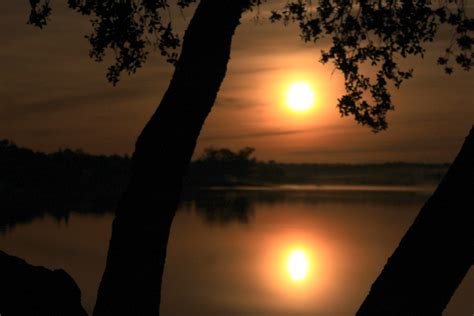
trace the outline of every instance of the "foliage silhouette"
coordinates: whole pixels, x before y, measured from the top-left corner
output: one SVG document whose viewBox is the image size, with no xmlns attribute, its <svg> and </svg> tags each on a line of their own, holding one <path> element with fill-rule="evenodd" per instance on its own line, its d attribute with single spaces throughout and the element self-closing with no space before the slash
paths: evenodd
<svg viewBox="0 0 474 316">
<path fill-rule="evenodd" d="M 386 113 L 394 108 L 389 90 L 390 82 L 398 89 L 403 81 L 412 77 L 413 69 L 404 70 L 399 67 L 398 59 L 419 55 L 423 56 L 425 43 L 433 41 L 441 25 L 447 24 L 453 28 L 453 42 L 446 49 L 446 55 L 438 59 L 438 64 L 444 65 L 446 73 L 452 73 L 453 69 L 448 63 L 451 56 L 456 55 L 455 61 L 463 70 L 469 70 L 473 64 L 474 53 L 472 52 L 474 24 L 474 20 L 467 17 L 463 1 L 437 1 L 437 5 L 430 1 L 377 1 L 363 0 L 357 1 L 343 0 L 339 1 L 329 0 L 321 0 L 318 6 L 314 8 L 311 1 L 289 1 L 283 10 L 272 12 L 271 20 L 287 23 L 292 20 L 300 25 L 302 39 L 307 42 L 315 42 L 325 37 L 331 37 L 332 45 L 329 50 L 321 52 L 321 63 L 333 62 L 336 68 L 344 74 L 346 94 L 339 99 L 338 106 L 342 116 L 353 115 L 358 123 L 369 126 L 376 132 L 387 128 Z M 369 71 L 363 72 L 363 65 L 369 66 L 377 75 L 371 76 Z M 367 101 L 366 94 L 370 94 L 373 101 Z"/>
<path fill-rule="evenodd" d="M 190 174 L 187 176 L 191 178 L 189 181 L 194 184 L 220 185 L 235 184 L 241 183 L 248 179 L 255 171 L 257 164 L 256 159 L 250 157 L 253 153 L 255 149 L 247 147 L 240 150 L 236 153 L 226 148 L 217 149 L 211 148 L 207 148 L 199 159 L 190 165 Z"/>
<path fill-rule="evenodd" d="M 115 52 L 115 63 L 109 69 L 107 76 L 112 83 L 117 83 L 122 72 L 134 73 L 145 61 L 149 44 L 157 49 L 177 66 L 170 85 L 157 110 L 148 122 L 137 140 L 133 157 L 131 180 L 120 200 L 114 222 L 106 267 L 99 291 L 94 315 L 115 315 L 120 313 L 159 314 L 161 277 L 164 266 L 169 231 L 178 203 L 184 174 L 193 153 L 200 130 L 213 105 L 226 71 L 230 55 L 232 37 L 243 13 L 262 3 L 258 0 L 201 0 L 198 5 L 186 31 L 179 56 L 174 53 L 180 43 L 173 33 L 170 22 L 163 19 L 171 2 L 152 0 L 101 1 L 91 0 L 68 0 L 69 7 L 91 18 L 93 32 L 88 37 L 91 47 L 90 56 L 101 62 L 108 48 Z M 343 72 L 346 83 L 346 94 L 338 101 L 341 115 L 353 115 L 358 122 L 378 131 L 387 127 L 386 114 L 393 106 L 388 88 L 388 81 L 399 87 L 402 81 L 412 76 L 411 72 L 400 70 L 396 63 L 396 58 L 422 54 L 425 42 L 431 42 L 442 24 L 453 26 L 457 45 L 448 49 L 448 55 L 458 48 L 461 52 L 456 54 L 456 62 L 468 70 L 472 64 L 472 42 L 473 20 L 467 17 L 463 1 L 440 1 L 437 6 L 432 6 L 430 1 L 321 0 L 316 10 L 312 9 L 312 1 L 289 1 L 281 13 L 275 12 L 271 18 L 298 21 L 304 39 L 313 41 L 325 36 L 332 38 L 332 48 L 321 56 L 323 62 L 333 61 L 337 69 Z M 50 0 L 30 0 L 31 6 L 30 23 L 40 27 L 45 25 L 51 12 Z M 376 69 L 375 79 L 360 73 L 360 67 L 365 61 Z M 179 0 L 176 5 L 182 9 L 196 0 Z M 372 102 L 366 100 L 365 93 L 371 94 Z M 447 59 L 441 59 L 440 64 L 447 64 Z"/>
<path fill-rule="evenodd" d="M 272 22 L 282 21 L 286 24 L 295 21 L 300 27 L 302 39 L 306 42 L 316 42 L 329 37 L 333 45 L 329 50 L 321 52 L 321 63 L 332 62 L 336 68 L 344 74 L 346 94 L 339 99 L 338 106 L 342 116 L 353 115 L 356 121 L 377 131 L 387 128 L 386 113 L 395 107 L 392 103 L 389 84 L 399 88 L 403 81 L 412 77 L 413 69 L 402 70 L 399 66 L 399 59 L 424 54 L 426 43 L 432 42 L 442 26 L 449 26 L 454 34 L 443 56 L 438 57 L 438 64 L 443 66 L 446 73 L 451 74 L 454 69 L 451 63 L 452 58 L 463 70 L 470 70 L 473 64 L 474 20 L 468 17 L 464 1 L 460 0 L 417 1 L 331 0 L 320 0 L 317 6 L 310 0 L 288 1 L 282 8 L 274 9 L 269 18 Z M 69 7 L 83 15 L 90 16 L 93 32 L 87 36 L 91 46 L 90 56 L 99 62 L 103 60 L 108 49 L 115 52 L 115 63 L 108 68 L 107 79 L 116 85 L 122 72 L 135 73 L 146 61 L 150 49 L 157 50 L 171 63 L 176 64 L 181 40 L 173 30 L 170 12 L 171 1 L 148 1 L 138 0 L 122 1 L 68 0 Z M 45 26 L 52 11 L 50 0 L 32 0 L 29 23 L 41 28 Z M 241 10 L 249 10 L 267 1 L 257 0 L 242 1 Z M 181 0 L 174 4 L 182 10 L 197 0 Z M 370 66 L 376 75 L 362 71 L 364 65 Z M 368 101 L 367 94 L 371 94 L 372 100 Z"/>
</svg>

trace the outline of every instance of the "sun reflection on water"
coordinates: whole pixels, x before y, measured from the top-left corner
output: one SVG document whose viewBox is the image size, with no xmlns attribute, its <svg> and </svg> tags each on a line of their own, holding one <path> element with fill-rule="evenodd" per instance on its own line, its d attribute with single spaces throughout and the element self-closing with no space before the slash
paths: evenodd
<svg viewBox="0 0 474 316">
<path fill-rule="evenodd" d="M 288 271 L 291 279 L 297 282 L 302 281 L 306 278 L 309 266 L 308 258 L 303 250 L 297 249 L 291 252 L 288 258 Z"/>
<path fill-rule="evenodd" d="M 270 236 L 265 243 L 266 245 L 265 256 L 262 261 L 261 266 L 262 283 L 266 289 L 266 292 L 273 300 L 275 307 L 279 306 L 280 302 L 283 304 L 282 308 L 290 308 L 296 311 L 301 310 L 305 310 L 327 299 L 327 294 L 331 272 L 329 271 L 324 271 L 327 266 L 328 255 L 327 242 L 309 233 L 287 231 L 281 234 Z"/>
</svg>

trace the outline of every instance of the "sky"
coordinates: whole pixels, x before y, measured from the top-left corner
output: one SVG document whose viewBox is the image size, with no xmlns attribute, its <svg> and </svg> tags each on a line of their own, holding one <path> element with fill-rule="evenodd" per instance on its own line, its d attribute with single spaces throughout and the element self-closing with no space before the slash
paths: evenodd
<svg viewBox="0 0 474 316">
<path fill-rule="evenodd" d="M 265 18 L 265 8 L 262 8 L 262 15 L 259 21 L 254 20 L 255 13 L 246 14 L 234 37 L 231 58 L 226 76 L 213 109 L 201 133 L 195 153 L 197 158 L 206 147 L 225 147 L 235 150 L 247 146 L 256 148 L 256 158 L 284 162 L 355 163 L 397 161 L 418 162 L 449 162 L 453 160 L 474 122 L 474 73 L 458 70 L 450 77 L 435 63 L 448 44 L 449 36 L 441 36 L 427 47 L 429 52 L 424 59 L 410 59 L 403 64 L 415 68 L 414 78 L 405 82 L 400 90 L 393 91 L 393 101 L 397 109 L 388 115 L 389 129 L 374 135 L 369 128 L 357 124 L 352 117 L 341 118 L 336 107 L 337 100 L 344 92 L 342 76 L 329 64 L 324 66 L 319 63 L 320 51 L 327 43 L 306 44 L 300 40 L 296 27 L 269 23 Z M 134 76 L 124 76 L 116 88 L 107 82 L 105 75 L 109 60 L 98 64 L 88 57 L 89 44 L 84 36 L 92 31 L 88 19 L 66 8 L 63 0 L 53 2 L 53 15 L 49 25 L 41 30 L 25 24 L 29 13 L 29 1 L 0 1 L 0 26 L 2 73 L 0 77 L 0 139 L 10 139 L 20 146 L 48 152 L 64 148 L 80 149 L 95 154 L 132 154 L 137 136 L 158 105 L 168 85 L 173 69 L 155 52 L 144 66 Z M 299 114 L 289 111 L 285 102 L 285 94 L 291 82 L 307 81 L 312 87 L 315 95 L 315 106 L 309 113 Z M 182 33 L 192 14 L 192 8 L 174 17 L 176 30 Z"/>
</svg>

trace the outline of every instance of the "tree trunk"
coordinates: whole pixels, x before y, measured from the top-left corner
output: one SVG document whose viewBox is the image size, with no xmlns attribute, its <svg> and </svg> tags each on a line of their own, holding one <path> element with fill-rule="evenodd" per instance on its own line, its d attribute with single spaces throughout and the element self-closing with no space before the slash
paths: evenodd
<svg viewBox="0 0 474 316">
<path fill-rule="evenodd" d="M 178 205 L 182 184 L 182 179 L 189 163 L 199 134 L 204 122 L 212 107 L 225 74 L 230 56 L 231 41 L 243 11 L 248 5 L 249 0 L 201 0 L 184 36 L 181 54 L 169 86 L 158 108 L 147 124 L 137 140 L 133 157 L 132 175 L 128 188 L 120 200 L 113 225 L 106 266 L 98 292 L 97 302 L 94 311 L 94 316 L 113 315 L 159 315 L 161 284 L 170 227 Z"/>
<path fill-rule="evenodd" d="M 370 292 L 357 313 L 358 316 L 373 315 L 441 315 L 455 291 L 472 265 L 474 257 L 474 126 L 457 157 L 437 189 L 432 196 L 426 203 L 412 225 L 387 263 L 380 275 L 372 286 Z"/>
</svg>

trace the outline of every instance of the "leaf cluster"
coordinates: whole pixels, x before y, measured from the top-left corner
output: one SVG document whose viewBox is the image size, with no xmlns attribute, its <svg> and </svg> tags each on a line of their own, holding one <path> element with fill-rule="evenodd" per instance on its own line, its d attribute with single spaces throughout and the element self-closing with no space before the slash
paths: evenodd
<svg viewBox="0 0 474 316">
<path fill-rule="evenodd" d="M 103 60 L 108 49 L 113 50 L 115 57 L 115 62 L 108 68 L 107 79 L 114 84 L 118 82 L 122 72 L 133 73 L 145 63 L 148 55 L 148 46 L 159 51 L 169 63 L 174 63 L 177 59 L 176 49 L 180 46 L 180 38 L 173 30 L 170 15 L 170 5 L 168 0 L 68 0 L 68 7 L 85 16 L 90 16 L 93 31 L 86 37 L 91 44 L 90 57 L 99 62 Z M 45 26 L 52 11 L 50 0 L 30 0 L 31 8 L 29 23 L 40 28 Z M 176 4 L 181 10 L 197 0 L 177 0 Z"/>
<path fill-rule="evenodd" d="M 404 70 L 399 65 L 399 59 L 417 55 L 422 56 L 425 52 L 425 43 L 432 42 L 442 26 L 447 24 L 453 31 L 453 39 L 444 56 L 438 59 L 438 64 L 443 65 L 447 74 L 452 73 L 453 69 L 449 62 L 451 56 L 455 55 L 455 62 L 465 70 L 469 70 L 473 63 L 472 47 L 473 43 L 474 20 L 467 17 L 463 0 L 450 0 L 440 1 L 436 4 L 429 0 L 322 0 L 316 1 L 306 0 L 288 1 L 282 10 L 272 12 L 271 21 L 295 22 L 299 25 L 302 39 L 307 42 L 315 42 L 325 37 L 331 40 L 331 47 L 321 52 L 321 63 L 331 62 L 344 74 L 346 94 L 338 100 L 338 107 L 342 116 L 353 115 L 358 123 L 369 126 L 376 132 L 387 128 L 386 113 L 394 108 L 389 90 L 390 85 L 399 88 L 403 81 L 412 77 L 413 69 Z"/>
<path fill-rule="evenodd" d="M 273 11 L 270 17 L 271 22 L 282 21 L 286 24 L 292 22 L 299 24 L 302 39 L 307 42 L 316 42 L 324 37 L 331 40 L 330 48 L 321 52 L 321 63 L 332 62 L 344 75 L 346 93 L 338 101 L 338 107 L 342 116 L 353 115 L 358 123 L 369 126 L 376 132 L 387 128 L 386 113 L 394 108 L 389 90 L 391 86 L 399 88 L 403 81 L 412 77 L 413 69 L 402 69 L 399 65 L 400 60 L 410 56 L 424 56 L 426 43 L 433 41 L 436 35 L 445 24 L 452 30 L 452 38 L 445 52 L 438 60 L 448 74 L 453 72 L 452 60 L 464 70 L 469 70 L 473 64 L 473 43 L 474 20 L 468 17 L 463 0 L 293 0 L 287 2 L 281 10 Z M 86 37 L 91 45 L 90 56 L 97 61 L 102 61 L 110 49 L 114 52 L 115 62 L 108 68 L 107 79 L 114 84 L 118 82 L 122 73 L 132 74 L 146 62 L 150 47 L 158 51 L 171 63 L 176 63 L 181 42 L 180 36 L 173 31 L 170 9 L 173 5 L 183 10 L 197 0 L 176 0 L 171 4 L 172 0 L 68 0 L 69 7 L 81 14 L 89 17 L 94 30 Z M 30 0 L 31 9 L 29 23 L 40 28 L 45 27 L 52 12 L 50 0 Z M 248 10 L 259 6 L 264 0 L 242 0 L 242 10 Z"/>
<path fill-rule="evenodd" d="M 123 72 L 130 74 L 134 73 L 146 62 L 150 47 L 158 52 L 170 63 L 175 64 L 178 57 L 177 51 L 181 44 L 181 38 L 173 29 L 170 8 L 174 5 L 181 10 L 196 2 L 195 0 L 67 0 L 68 7 L 85 16 L 89 16 L 93 31 L 86 37 L 90 43 L 91 48 L 89 53 L 90 57 L 98 62 L 102 62 L 108 50 L 112 50 L 114 54 L 114 63 L 108 68 L 107 79 L 115 85 Z M 30 0 L 31 9 L 28 23 L 40 28 L 46 26 L 52 12 L 51 0 Z M 259 5 L 262 0 L 241 1 L 244 10 L 250 9 L 254 6 Z"/>
</svg>

